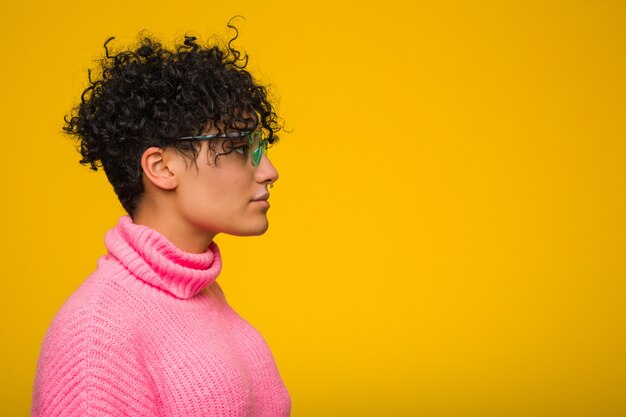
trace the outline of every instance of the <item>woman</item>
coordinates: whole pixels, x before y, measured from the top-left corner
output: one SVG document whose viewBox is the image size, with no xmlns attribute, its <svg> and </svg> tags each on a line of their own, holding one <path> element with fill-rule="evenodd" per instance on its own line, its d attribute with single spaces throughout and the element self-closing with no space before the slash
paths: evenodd
<svg viewBox="0 0 626 417">
<path fill-rule="evenodd" d="M 79 140 L 82 162 L 95 170 L 102 166 L 127 214 L 104 236 L 108 253 L 98 260 L 97 269 L 64 304 L 49 327 L 40 354 L 34 388 L 32 416 L 287 416 L 290 412 L 290 399 L 265 340 L 228 305 L 216 280 L 221 268 L 221 256 L 213 237 L 220 233 L 243 236 L 264 234 L 268 227 L 269 189 L 279 176 L 266 154 L 267 148 L 277 140 L 278 119 L 263 86 L 258 85 L 245 69 L 248 59 L 230 46 L 235 37 L 225 48 L 198 45 L 194 37 L 185 37 L 184 43 L 171 50 L 146 37 L 137 48 L 112 54 L 106 41 L 101 74 L 91 81 L 73 115 L 66 119 L 65 131 Z"/>
</svg>

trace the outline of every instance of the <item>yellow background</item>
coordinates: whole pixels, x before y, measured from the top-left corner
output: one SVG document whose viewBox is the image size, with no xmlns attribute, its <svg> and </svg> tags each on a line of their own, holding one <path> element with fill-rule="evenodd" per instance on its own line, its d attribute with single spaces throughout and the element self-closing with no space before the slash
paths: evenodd
<svg viewBox="0 0 626 417">
<path fill-rule="evenodd" d="M 73 143 L 61 134 L 62 118 L 75 105 L 107 37 L 116 35 L 118 48 L 134 41 L 140 29 L 147 29 L 166 43 L 187 33 L 228 37 L 227 20 L 240 13 L 238 47 L 249 52 L 251 71 L 272 90 L 289 131 L 270 153 L 282 176 L 272 191 L 269 232 L 258 238 L 217 237 L 225 262 L 219 281 L 234 308 L 260 330 L 270 345 L 293 401 L 293 416 L 626 416 L 626 3 L 617 1 L 379 1 L 286 2 L 280 1 L 83 2 L 73 1 L 2 2 L 1 10 L 1 97 L 2 261 L 0 375 L 1 416 L 28 416 L 37 356 L 45 330 L 59 307 L 91 271 L 104 251 L 103 236 L 123 212 L 102 171 L 96 174 L 79 165 Z"/>
</svg>

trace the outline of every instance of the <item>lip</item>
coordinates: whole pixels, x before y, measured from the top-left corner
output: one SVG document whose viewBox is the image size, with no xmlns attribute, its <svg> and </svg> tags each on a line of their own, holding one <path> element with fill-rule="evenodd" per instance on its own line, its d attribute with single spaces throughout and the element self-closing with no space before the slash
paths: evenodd
<svg viewBox="0 0 626 417">
<path fill-rule="evenodd" d="M 269 207 L 270 207 L 270 205 L 269 201 L 262 199 L 258 200 L 253 200 L 253 202 L 259 203 L 264 206 Z"/>
<path fill-rule="evenodd" d="M 253 201 L 267 201 L 269 198 L 270 194 L 266 192 L 266 193 L 263 194 L 259 196 L 254 198 Z"/>
</svg>

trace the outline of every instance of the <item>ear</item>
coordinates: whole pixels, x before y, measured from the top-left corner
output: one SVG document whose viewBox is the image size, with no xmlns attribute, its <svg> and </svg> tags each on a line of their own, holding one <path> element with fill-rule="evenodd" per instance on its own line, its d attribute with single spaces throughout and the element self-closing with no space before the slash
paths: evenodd
<svg viewBox="0 0 626 417">
<path fill-rule="evenodd" d="M 177 165 L 176 159 L 172 153 L 162 148 L 154 147 L 150 147 L 144 151 L 141 160 L 141 164 L 145 177 L 156 187 L 166 190 L 174 190 L 178 185 L 178 179 L 175 174 Z"/>
</svg>

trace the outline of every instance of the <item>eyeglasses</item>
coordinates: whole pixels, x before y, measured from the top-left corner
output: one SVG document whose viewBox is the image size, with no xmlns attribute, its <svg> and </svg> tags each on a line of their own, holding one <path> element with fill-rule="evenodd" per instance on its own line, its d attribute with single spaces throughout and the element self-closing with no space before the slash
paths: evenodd
<svg viewBox="0 0 626 417">
<path fill-rule="evenodd" d="M 207 140 L 221 138 L 235 139 L 248 137 L 248 144 L 250 152 L 251 160 L 253 166 L 258 166 L 264 153 L 266 157 L 269 146 L 269 141 L 265 138 L 262 130 L 256 130 L 254 131 L 238 131 L 204 135 L 192 136 L 187 136 L 179 138 L 179 140 Z"/>
</svg>

